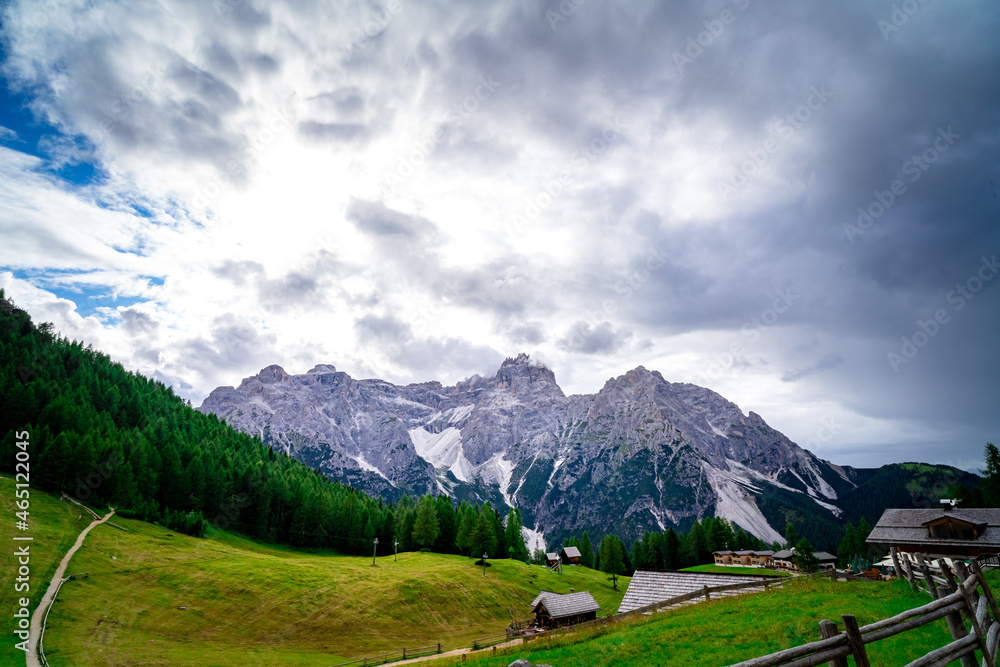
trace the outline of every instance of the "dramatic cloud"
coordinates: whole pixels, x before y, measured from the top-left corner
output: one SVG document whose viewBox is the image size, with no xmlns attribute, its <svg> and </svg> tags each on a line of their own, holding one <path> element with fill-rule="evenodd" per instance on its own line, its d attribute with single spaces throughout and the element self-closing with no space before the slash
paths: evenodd
<svg viewBox="0 0 1000 667">
<path fill-rule="evenodd" d="M 0 112 L 0 288 L 63 334 L 102 347 L 131 368 L 170 383 L 197 404 L 209 391 L 277 362 L 293 373 L 327 362 L 353 374 L 409 382 L 493 373 L 503 358 L 524 351 L 550 365 L 567 392 L 596 392 L 606 379 L 642 364 L 670 380 L 706 384 L 832 461 L 863 466 L 914 458 L 976 467 L 986 441 L 1000 438 L 995 386 L 1000 369 L 999 165 L 1000 9 L 993 3 L 846 2 L 776 6 L 754 0 L 475 3 L 127 2 L 67 0 L 45 4 L 14 0 L 3 7 Z"/>
</svg>

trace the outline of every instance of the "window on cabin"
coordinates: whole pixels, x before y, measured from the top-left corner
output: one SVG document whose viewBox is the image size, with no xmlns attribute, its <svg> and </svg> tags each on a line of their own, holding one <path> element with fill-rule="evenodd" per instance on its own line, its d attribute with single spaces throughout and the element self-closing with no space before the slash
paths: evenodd
<svg viewBox="0 0 1000 667">
<path fill-rule="evenodd" d="M 948 521 L 938 524 L 928 526 L 929 537 L 943 539 L 956 539 L 969 540 L 979 538 L 975 527 L 968 524 L 956 522 Z"/>
</svg>

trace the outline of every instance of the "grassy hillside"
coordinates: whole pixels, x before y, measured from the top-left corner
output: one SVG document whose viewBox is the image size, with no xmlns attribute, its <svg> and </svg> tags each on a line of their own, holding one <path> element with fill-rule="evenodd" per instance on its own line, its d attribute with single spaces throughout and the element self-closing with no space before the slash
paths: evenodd
<svg viewBox="0 0 1000 667">
<path fill-rule="evenodd" d="M 17 598 L 28 597 L 31 601 L 31 612 L 35 609 L 62 557 L 72 545 L 76 537 L 91 521 L 90 514 L 83 513 L 82 517 L 80 508 L 58 500 L 49 494 L 31 490 L 30 500 L 29 531 L 15 530 L 15 485 L 13 479 L 3 475 L 0 479 L 0 514 L 5 519 L 0 522 L 0 540 L 4 545 L 0 559 L 0 609 L 4 614 L 11 613 L 17 608 Z M 34 537 L 30 544 L 30 590 L 18 593 L 14 588 L 19 564 L 14 556 L 14 550 L 22 545 L 11 540 L 16 535 Z M 14 641 L 5 641 L 0 646 L 0 665 L 24 664 L 24 653 L 13 647 Z"/>
<path fill-rule="evenodd" d="M 504 667 L 517 658 L 525 658 L 535 663 L 581 667 L 663 667 L 695 665 L 702 667 L 723 666 L 820 639 L 817 622 L 825 618 L 840 622 L 840 614 L 854 613 L 861 626 L 931 601 L 927 594 L 913 594 L 905 583 L 840 582 L 796 578 L 780 591 L 731 598 L 699 604 L 648 617 L 640 617 L 601 629 L 571 633 L 509 649 L 497 656 L 485 655 L 460 663 L 469 667 Z M 942 620 L 912 632 L 868 646 L 873 666 L 894 667 L 908 662 L 950 641 L 946 623 Z M 430 667 L 455 663 L 452 657 L 425 663 Z"/>
<path fill-rule="evenodd" d="M 212 531 L 206 539 L 191 538 L 150 523 L 118 518 L 130 534 L 103 524 L 92 531 L 70 565 L 69 572 L 89 572 L 89 578 L 66 583 L 49 617 L 45 651 L 55 667 L 102 665 L 141 666 L 278 665 L 318 667 L 390 650 L 441 643 L 450 649 L 468 645 L 475 639 L 503 632 L 511 609 L 517 618 L 528 617 L 527 606 L 539 590 L 590 590 L 605 610 L 616 611 L 629 580 L 621 577 L 616 592 L 601 573 L 584 568 L 565 567 L 563 576 L 510 559 L 493 561 L 485 579 L 469 557 L 413 552 L 378 558 L 374 568 L 371 558 L 340 556 L 327 552 L 308 553 L 257 543 L 222 531 Z M 32 509 L 39 508 L 39 529 L 46 523 L 52 552 L 68 545 L 87 521 L 74 522 L 77 510 L 41 492 L 34 492 Z M 0 480 L 2 498 L 12 497 L 12 481 Z M 4 584 L 4 596 L 13 587 Z"/>
</svg>

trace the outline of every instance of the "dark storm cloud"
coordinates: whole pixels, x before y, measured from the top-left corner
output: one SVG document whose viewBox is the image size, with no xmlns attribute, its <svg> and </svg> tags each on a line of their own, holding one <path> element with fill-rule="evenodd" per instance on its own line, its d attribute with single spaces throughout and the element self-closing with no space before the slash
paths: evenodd
<svg viewBox="0 0 1000 667">
<path fill-rule="evenodd" d="M 203 368 L 231 372 L 244 370 L 249 367 L 262 367 L 275 358 L 276 336 L 272 333 L 262 332 L 244 318 L 230 312 L 213 319 L 209 337 L 199 337 L 184 342 L 178 349 L 182 353 L 203 361 Z"/>
<path fill-rule="evenodd" d="M 578 321 L 571 328 L 567 335 L 558 341 L 559 347 L 565 351 L 574 352 L 590 355 L 603 355 L 615 353 L 628 343 L 632 336 L 631 332 L 625 332 L 615 329 L 611 323 L 606 321 L 595 325 L 582 321 Z"/>
<path fill-rule="evenodd" d="M 360 231 L 379 237 L 415 239 L 422 238 L 432 234 L 434 230 L 434 225 L 426 219 L 406 214 L 389 208 L 383 202 L 374 202 L 357 199 L 352 199 L 347 211 L 347 219 L 354 223 Z"/>
</svg>

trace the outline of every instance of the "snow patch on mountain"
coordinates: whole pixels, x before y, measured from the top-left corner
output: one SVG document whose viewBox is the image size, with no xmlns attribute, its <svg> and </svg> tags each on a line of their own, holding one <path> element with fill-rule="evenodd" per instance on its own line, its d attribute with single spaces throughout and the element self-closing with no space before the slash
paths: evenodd
<svg viewBox="0 0 1000 667">
<path fill-rule="evenodd" d="M 770 526 L 758 507 L 753 497 L 741 484 L 749 484 L 748 480 L 741 480 L 736 476 L 713 467 L 706 461 L 702 461 L 702 468 L 709 483 L 716 495 L 716 516 L 724 518 L 750 532 L 768 543 L 776 541 L 784 543 L 784 538 Z"/>
<path fill-rule="evenodd" d="M 362 469 L 370 472 L 374 472 L 387 481 L 392 482 L 382 471 L 375 466 L 371 464 L 365 459 L 363 455 L 359 455 L 351 458 L 357 462 Z M 392 486 L 395 486 L 394 482 Z"/>
<path fill-rule="evenodd" d="M 468 482 L 473 472 L 473 467 L 463 454 L 461 433 L 456 427 L 449 427 L 438 433 L 430 433 L 423 426 L 409 430 L 410 437 L 417 455 L 439 470 L 448 468 L 460 481 Z"/>
<path fill-rule="evenodd" d="M 543 532 L 538 530 L 526 528 L 522 526 L 522 534 L 525 540 L 529 553 L 533 553 L 537 549 L 544 551 L 546 550 L 546 545 Z"/>
</svg>

